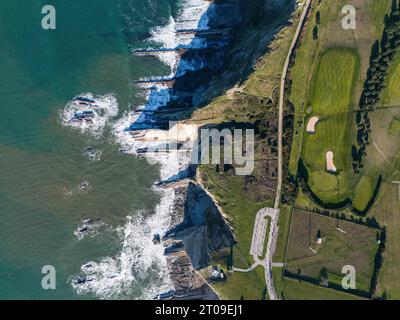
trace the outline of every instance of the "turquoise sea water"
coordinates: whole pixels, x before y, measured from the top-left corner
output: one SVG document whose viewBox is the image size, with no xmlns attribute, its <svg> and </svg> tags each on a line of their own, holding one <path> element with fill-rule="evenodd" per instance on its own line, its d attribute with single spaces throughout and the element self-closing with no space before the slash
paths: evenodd
<svg viewBox="0 0 400 320">
<path fill-rule="evenodd" d="M 118 254 L 121 250 L 121 235 L 114 229 L 125 224 L 128 215 L 134 216 L 139 212 L 150 215 L 160 197 L 150 186 L 159 178 L 158 166 L 150 166 L 145 160 L 121 154 L 108 125 L 101 136 L 93 137 L 61 125 L 60 112 L 74 96 L 88 91 L 96 95 L 112 94 L 117 98 L 120 116 L 127 110 L 144 102 L 132 82 L 141 77 L 163 74 L 169 69 L 156 59 L 133 57 L 130 53 L 131 47 L 140 47 L 152 27 L 165 24 L 177 7 L 178 0 L 57 0 L 48 1 L 31 0 L 0 1 L 0 253 L 0 299 L 65 299 L 96 298 L 96 295 L 77 295 L 68 282 L 70 277 L 79 273 L 81 265 L 89 261 Z M 87 237 L 79 241 L 73 233 L 82 219 L 99 218 L 110 227 L 93 238 Z M 143 290 L 159 271 L 156 265 L 143 271 L 147 274 L 137 278 L 132 287 L 116 298 L 143 298 Z M 43 30 L 41 26 L 41 8 L 46 4 L 55 5 L 57 12 L 57 30 Z M 57 272 L 57 289 L 46 291 L 41 288 L 42 265 L 53 265 Z M 99 161 L 89 161 L 83 150 L 89 146 L 102 153 Z M 75 191 L 82 181 L 89 181 L 91 188 L 86 194 Z"/>
</svg>

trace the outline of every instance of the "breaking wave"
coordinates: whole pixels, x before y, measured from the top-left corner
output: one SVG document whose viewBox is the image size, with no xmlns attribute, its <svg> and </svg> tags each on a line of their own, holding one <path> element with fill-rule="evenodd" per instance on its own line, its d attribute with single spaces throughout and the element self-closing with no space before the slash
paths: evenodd
<svg viewBox="0 0 400 320">
<path fill-rule="evenodd" d="M 151 37 L 147 42 L 161 45 L 163 49 L 188 48 L 201 48 L 206 46 L 206 40 L 195 38 L 194 34 L 179 32 L 186 30 L 204 30 L 208 28 L 208 21 L 206 13 L 209 6 L 210 6 L 210 2 L 202 0 L 184 0 L 181 6 L 181 10 L 180 15 L 176 18 L 170 17 L 169 22 L 166 26 L 158 27 L 151 30 Z M 179 59 L 179 55 L 176 51 L 158 52 L 159 59 L 171 68 L 171 74 L 175 73 Z"/>
<path fill-rule="evenodd" d="M 93 295 L 101 299 L 151 299 L 155 297 L 160 290 L 167 291 L 170 289 L 169 279 L 164 275 L 168 274 L 166 263 L 163 253 L 163 246 L 152 244 L 152 233 L 156 230 L 161 233 L 166 231 L 159 225 L 168 225 L 169 211 L 168 204 L 161 202 L 157 208 L 157 212 L 163 212 L 162 216 L 159 215 L 147 217 L 143 214 L 137 214 L 133 217 L 129 216 L 125 225 L 117 228 L 116 231 L 122 243 L 122 247 L 121 251 L 118 255 L 104 258 L 97 262 L 93 261 L 88 262 L 81 266 L 81 271 L 79 275 L 70 278 L 69 282 L 78 294 L 85 295 Z"/>
<path fill-rule="evenodd" d="M 121 240 L 121 251 L 116 255 L 102 258 L 98 261 L 92 261 L 83 265 L 79 274 L 68 280 L 71 285 L 78 294 L 90 294 L 102 299 L 151 299 L 161 292 L 170 291 L 172 287 L 169 276 L 163 245 L 153 245 L 153 237 L 156 233 L 162 236 L 168 229 L 170 224 L 170 214 L 175 203 L 175 190 L 161 188 L 154 185 L 154 190 L 160 195 L 160 202 L 153 213 L 137 212 L 127 217 L 126 224 L 115 229 Z M 156 141 L 144 141 L 136 138 L 142 130 L 154 128 L 157 124 L 153 122 L 151 114 L 158 109 L 167 106 L 171 99 L 170 89 L 166 85 L 150 83 L 147 93 L 147 104 L 138 107 L 135 112 L 126 112 L 119 120 L 115 121 L 112 127 L 112 132 L 117 144 L 121 146 L 121 152 L 132 155 L 141 155 L 140 150 L 159 149 L 160 143 Z M 198 48 L 206 46 L 206 42 L 199 38 L 195 38 L 194 33 L 179 32 L 186 30 L 204 30 L 208 28 L 207 10 L 210 5 L 210 1 L 198 0 L 183 0 L 178 17 L 170 17 L 169 23 L 165 26 L 155 28 L 150 31 L 151 36 L 145 43 L 160 46 L 164 49 L 189 48 Z M 187 142 L 183 151 L 171 150 L 167 152 L 146 152 L 147 160 L 160 165 L 160 181 L 172 181 L 183 177 L 191 160 L 191 142 Z M 182 61 L 179 54 L 174 50 L 160 50 L 158 55 L 159 59 L 171 68 L 171 74 L 161 78 L 169 79 L 184 73 L 188 70 L 197 70 L 203 66 L 194 61 Z M 116 115 L 118 108 L 105 108 L 104 116 L 99 118 L 90 130 L 84 123 L 70 124 L 69 121 L 77 110 L 75 103 L 70 103 L 64 110 L 62 118 L 64 124 L 75 127 L 83 132 L 101 132 L 110 116 Z M 106 106 L 117 106 L 116 101 L 108 97 Z M 97 100 L 99 97 L 87 96 Z"/>
<path fill-rule="evenodd" d="M 84 93 L 76 97 L 66 105 L 64 109 L 60 113 L 60 119 L 63 126 L 70 127 L 84 133 L 94 136 L 101 136 L 106 125 L 110 118 L 117 116 L 118 112 L 118 106 L 117 99 L 111 94 L 100 96 L 96 96 L 90 93 Z M 84 117 L 77 117 L 83 112 L 90 112 L 90 116 Z M 80 98 L 87 99 L 88 102 L 79 100 Z"/>
</svg>

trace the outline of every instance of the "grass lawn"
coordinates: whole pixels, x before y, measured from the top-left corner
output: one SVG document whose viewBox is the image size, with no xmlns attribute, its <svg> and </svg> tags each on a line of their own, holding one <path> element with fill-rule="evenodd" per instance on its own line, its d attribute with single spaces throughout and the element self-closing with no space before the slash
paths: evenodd
<svg viewBox="0 0 400 320">
<path fill-rule="evenodd" d="M 236 240 L 239 242 L 234 248 L 233 255 L 233 266 L 240 268 L 247 268 L 253 264 L 253 258 L 249 255 L 254 225 L 256 214 L 260 209 L 269 205 L 270 203 L 263 202 L 261 203 L 256 203 L 243 196 L 242 192 L 241 177 L 232 177 L 229 179 L 224 179 L 215 174 L 210 166 L 201 166 L 202 174 L 206 176 L 206 181 L 202 181 L 203 185 L 213 194 L 224 211 L 229 217 L 233 226 Z"/>
<path fill-rule="evenodd" d="M 222 299 L 227 300 L 239 300 L 243 298 L 243 300 L 262 300 L 263 296 L 268 300 L 268 295 L 265 289 L 265 281 L 264 268 L 260 266 L 248 273 L 236 272 L 231 273 L 227 273 L 227 278 L 226 282 L 220 283 L 212 283 L 213 288 L 218 292 Z"/>
<path fill-rule="evenodd" d="M 292 214 L 292 207 L 286 206 L 282 206 L 280 210 L 279 220 L 278 223 L 279 231 L 277 239 L 276 251 L 273 257 L 273 262 L 284 262 L 285 258 L 287 244 L 288 240 L 290 225 Z"/>
<path fill-rule="evenodd" d="M 373 195 L 376 186 L 377 180 L 376 182 L 377 179 L 369 177 L 365 175 L 363 175 L 358 183 L 354 192 L 354 195 L 352 203 L 354 208 L 360 211 L 361 211 L 365 210 Z"/>
<path fill-rule="evenodd" d="M 285 278 L 284 281 L 284 296 L 286 300 L 363 300 L 362 298 L 349 294 L 335 290 L 318 286 L 304 282 L 300 282 L 296 280 Z"/>
<path fill-rule="evenodd" d="M 391 121 L 389 129 L 390 134 L 395 135 L 399 135 L 400 133 L 400 119 L 396 118 Z"/>
<path fill-rule="evenodd" d="M 382 94 L 383 102 L 384 105 L 399 105 L 400 103 L 400 92 L 399 88 L 400 78 L 400 54 L 397 54 L 397 57 L 390 70 L 390 74 L 389 74 L 385 90 Z"/>
<path fill-rule="evenodd" d="M 399 271 L 400 257 L 400 209 L 399 186 L 391 181 L 400 181 L 400 173 L 391 177 L 390 181 L 382 183 L 381 192 L 371 213 L 382 223 L 386 225 L 387 229 L 387 236 L 386 249 L 384 253 L 384 263 L 380 274 L 378 286 L 379 291 L 378 293 L 382 295 L 386 292 L 388 299 L 400 300 L 400 275 Z"/>
<path fill-rule="evenodd" d="M 348 86 L 348 80 L 354 81 L 351 85 L 352 91 L 350 95 L 348 107 L 352 110 L 357 107 L 370 58 L 371 49 L 375 40 L 380 38 L 384 27 L 383 20 L 385 16 L 390 10 L 392 1 L 388 0 L 383 1 L 369 0 L 334 0 L 330 1 L 313 1 L 312 14 L 302 38 L 300 47 L 297 51 L 295 62 L 289 74 L 292 82 L 289 99 L 295 105 L 295 127 L 289 169 L 292 174 L 296 176 L 298 160 L 302 156 L 303 132 L 309 118 L 317 110 L 311 101 L 316 99 L 321 101 L 326 94 L 329 99 L 333 99 L 333 106 L 328 106 L 327 112 L 334 111 L 336 104 L 336 96 L 335 89 L 339 89 L 340 85 Z M 346 48 L 353 51 L 358 61 L 359 71 L 354 80 L 348 78 L 335 82 L 341 75 L 332 76 L 326 72 L 324 76 L 320 71 L 329 67 L 329 63 L 324 67 L 319 65 L 322 58 L 333 48 Z M 335 131 L 330 131 L 335 133 L 336 142 L 332 141 L 333 145 L 340 143 L 345 135 L 349 145 L 343 144 L 343 151 L 345 155 L 350 155 L 351 142 L 355 133 L 355 128 L 353 118 L 349 122 L 341 112 L 333 115 L 334 119 L 328 125 L 323 121 L 317 125 L 317 133 L 324 130 L 335 129 L 335 122 L 347 121 L 348 127 L 339 127 L 347 130 Z M 353 5 L 357 12 L 357 30 L 353 31 L 343 29 L 340 24 L 341 11 L 344 5 Z M 350 177 L 352 181 L 346 181 L 342 187 L 343 196 L 357 184 L 358 177 Z M 339 161 L 339 169 L 346 169 L 352 164 L 334 153 L 334 158 Z M 319 32 L 318 39 L 313 39 L 313 30 L 316 24 L 316 11 L 320 13 L 321 20 L 318 26 Z M 316 78 L 323 79 L 327 82 L 320 84 L 315 82 Z M 327 178 L 324 165 L 320 176 Z M 324 162 L 325 157 L 315 159 Z M 344 66 L 338 63 L 339 68 Z M 326 106 L 323 102 L 320 106 Z M 316 97 L 317 93 L 321 98 Z M 339 99 L 344 98 L 338 95 Z M 346 191 L 345 186 L 349 186 Z M 323 126 L 322 130 L 319 125 Z"/>
<path fill-rule="evenodd" d="M 311 104 L 308 109 L 310 116 L 316 116 L 321 119 L 317 126 L 315 134 L 304 133 L 302 156 L 309 171 L 310 177 L 309 185 L 316 195 L 325 202 L 333 203 L 341 201 L 348 197 L 350 192 L 347 175 L 351 168 L 351 155 L 349 151 L 351 147 L 351 105 L 354 82 L 358 72 L 359 59 L 355 51 L 350 49 L 334 48 L 327 51 L 322 55 L 316 75 L 313 81 Z M 334 175 L 326 171 L 326 154 L 330 150 L 335 155 L 333 160 L 338 172 Z"/>
<path fill-rule="evenodd" d="M 284 280 L 282 272 L 283 272 L 283 268 L 281 267 L 272 267 L 272 273 L 274 281 L 276 295 L 281 298 L 282 298 L 283 286 L 283 282 Z"/>
<path fill-rule="evenodd" d="M 400 78 L 400 53 L 398 53 L 389 71 L 386 83 L 386 87 L 382 93 L 382 105 L 374 113 L 371 118 L 372 142 L 371 146 L 367 150 L 368 155 L 366 158 L 366 164 L 365 169 L 376 174 L 382 174 L 385 176 L 389 176 L 398 169 L 400 162 L 400 141 L 399 137 L 400 129 L 400 92 L 399 88 Z"/>
<path fill-rule="evenodd" d="M 400 151 L 399 135 L 400 133 L 400 92 L 399 88 L 400 78 L 400 53 L 397 54 L 390 68 L 382 94 L 381 104 L 371 116 L 372 143 L 367 150 L 368 155 L 366 161 L 365 169 L 376 174 L 381 174 L 389 176 L 396 171 L 399 165 Z"/>
<path fill-rule="evenodd" d="M 368 292 L 372 275 L 374 257 L 378 247 L 376 240 L 376 230 L 367 227 L 296 209 L 293 214 L 291 231 L 290 235 L 287 260 L 287 270 L 293 273 L 298 273 L 299 269 L 302 275 L 312 277 L 318 280 L 320 271 L 324 267 L 328 269 L 329 275 L 328 279 L 332 282 L 340 285 L 343 276 L 341 273 L 342 267 L 346 265 L 351 265 L 355 267 L 357 274 L 356 284 L 358 289 Z M 319 229 L 322 234 L 322 244 L 317 244 L 315 240 Z M 345 231 L 346 233 L 338 231 L 337 227 Z"/>
<path fill-rule="evenodd" d="M 383 106 L 375 111 L 371 120 L 371 127 L 373 135 L 373 142 L 368 150 L 365 169 L 376 174 L 382 174 L 384 178 L 379 195 L 371 211 L 370 215 L 376 217 L 381 224 L 386 226 L 387 230 L 387 240 L 383 266 L 379 277 L 378 290 L 378 294 L 382 295 L 386 293 L 387 299 L 400 299 L 400 274 L 398 270 L 400 263 L 400 209 L 399 186 L 392 181 L 400 181 L 399 166 L 400 168 L 400 141 L 399 137 L 400 123 L 400 93 L 399 89 L 400 77 L 400 54 L 397 54 L 396 60 L 389 71 L 389 75 L 386 83 L 386 87 L 382 93 L 382 100 Z"/>
</svg>

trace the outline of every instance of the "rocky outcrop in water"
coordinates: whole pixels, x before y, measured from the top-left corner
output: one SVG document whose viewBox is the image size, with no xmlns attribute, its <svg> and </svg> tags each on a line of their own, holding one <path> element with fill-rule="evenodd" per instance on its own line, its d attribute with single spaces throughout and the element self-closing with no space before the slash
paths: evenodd
<svg viewBox="0 0 400 320">
<path fill-rule="evenodd" d="M 196 30 L 184 29 L 176 30 L 177 36 L 184 34 L 193 34 L 191 45 L 165 49 L 179 52 L 180 57 L 173 78 L 150 79 L 151 86 L 150 101 L 138 120 L 131 126 L 130 130 L 140 130 L 144 127 L 167 129 L 170 121 L 179 121 L 189 119 L 194 110 L 203 106 L 226 89 L 245 79 L 252 70 L 257 59 L 264 54 L 268 43 L 272 40 L 275 33 L 282 28 L 290 14 L 294 0 L 271 0 L 270 2 L 262 0 L 215 0 L 202 16 Z M 206 282 L 195 270 L 207 266 L 210 260 L 210 253 L 226 247 L 232 247 L 236 242 L 228 222 L 224 218 L 223 213 L 214 200 L 199 184 L 190 182 L 188 186 L 174 188 L 176 195 L 175 207 L 172 213 L 170 228 L 163 239 L 171 280 L 175 288 L 174 299 L 205 299 L 218 298 Z"/>
</svg>

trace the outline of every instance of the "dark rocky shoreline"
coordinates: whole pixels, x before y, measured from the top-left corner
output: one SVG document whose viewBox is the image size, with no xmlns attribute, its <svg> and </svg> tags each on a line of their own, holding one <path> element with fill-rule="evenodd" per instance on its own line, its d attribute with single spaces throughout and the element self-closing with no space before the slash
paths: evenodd
<svg viewBox="0 0 400 320">
<path fill-rule="evenodd" d="M 289 20 L 294 0 L 273 0 L 268 4 L 259 0 L 215 0 L 208 13 L 212 30 L 229 30 L 208 36 L 208 48 L 184 51 L 182 60 L 195 61 L 203 68 L 186 72 L 181 76 L 175 77 L 169 89 L 172 98 L 169 104 L 151 114 L 149 118 L 160 128 L 165 129 L 170 121 L 180 121 L 190 119 L 193 110 L 200 108 L 234 84 L 245 80 L 252 71 L 254 62 L 266 53 L 267 44 L 273 40 L 274 35 Z M 210 264 L 210 253 L 236 245 L 233 231 L 220 208 L 209 193 L 197 182 L 188 180 L 187 185 L 167 186 L 173 188 L 176 196 L 174 207 L 171 211 L 171 223 L 162 240 L 165 251 L 170 278 L 175 291 L 162 299 L 193 300 L 215 300 L 220 298 L 196 270 L 206 267 Z M 264 21 L 262 24 L 269 25 L 269 28 L 260 27 L 259 35 L 252 35 L 251 40 L 258 42 L 252 45 L 246 37 L 248 26 L 265 18 L 271 19 L 270 23 Z M 244 64 L 241 72 L 237 70 L 237 62 Z"/>
<path fill-rule="evenodd" d="M 170 278 L 175 289 L 174 299 L 217 300 L 218 296 L 207 283 L 196 271 L 197 270 L 208 266 L 210 259 L 209 254 L 220 249 L 230 247 L 236 244 L 232 231 L 228 223 L 224 219 L 223 214 L 218 206 L 198 182 L 188 181 L 188 185 L 179 187 L 175 189 L 176 199 L 174 207 L 171 213 L 171 222 L 168 231 L 163 238 L 163 244 L 165 248 L 165 253 L 170 274 Z"/>
</svg>

